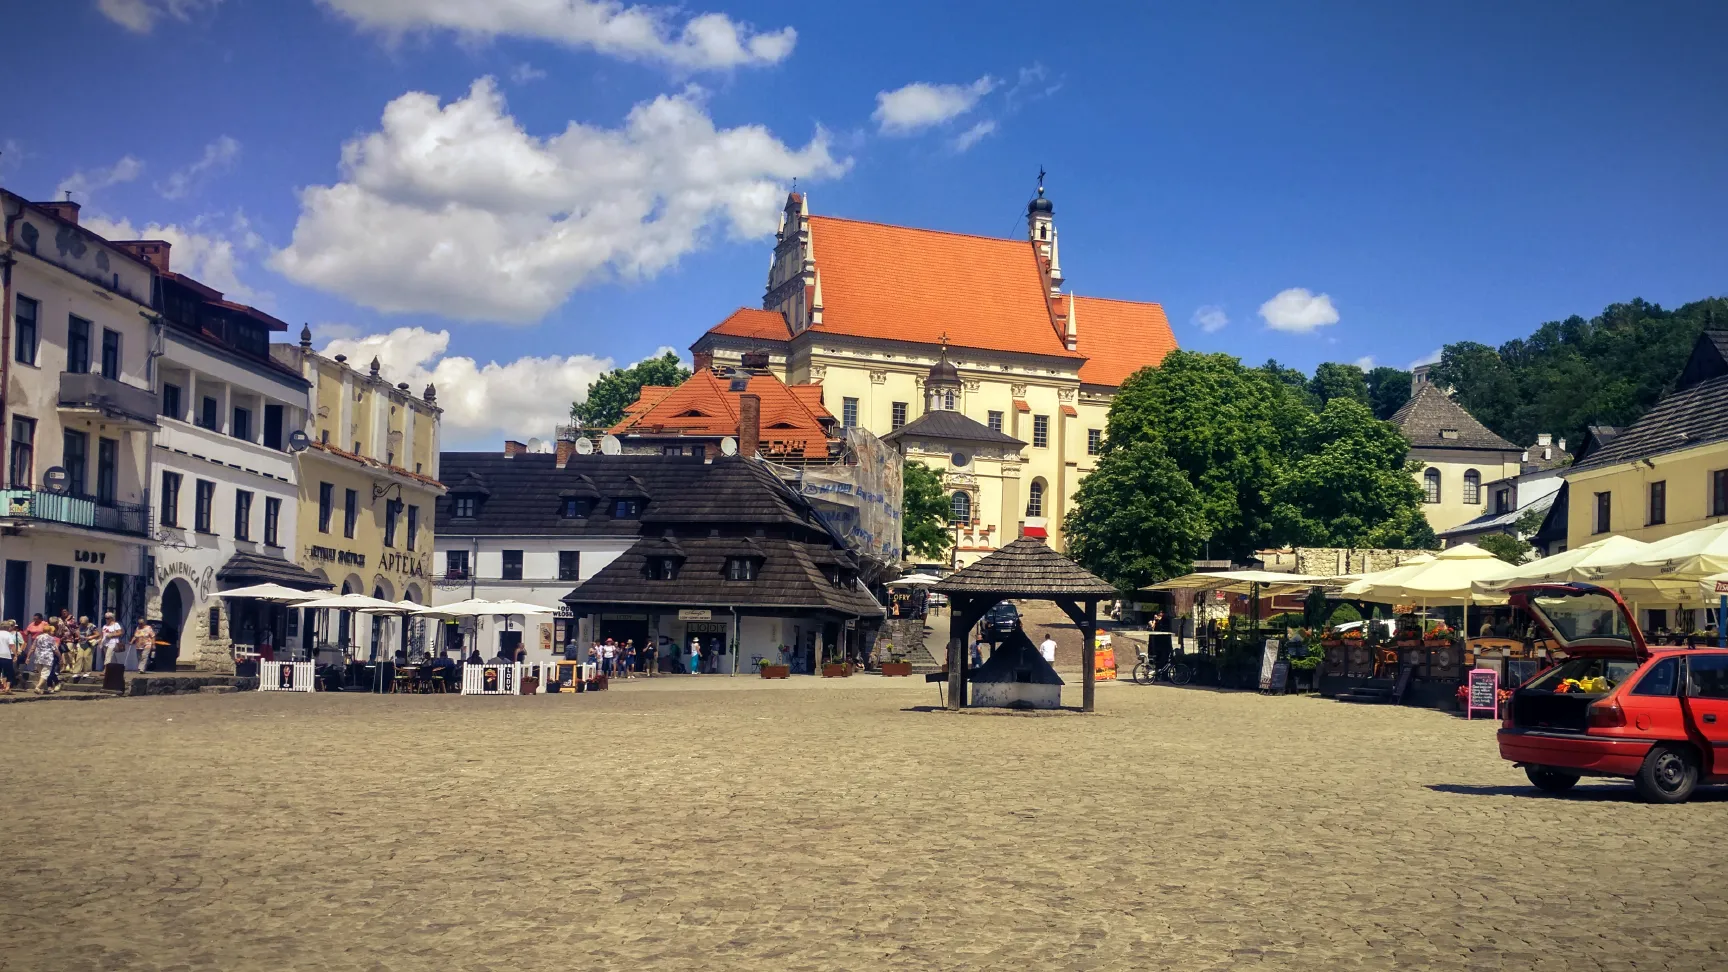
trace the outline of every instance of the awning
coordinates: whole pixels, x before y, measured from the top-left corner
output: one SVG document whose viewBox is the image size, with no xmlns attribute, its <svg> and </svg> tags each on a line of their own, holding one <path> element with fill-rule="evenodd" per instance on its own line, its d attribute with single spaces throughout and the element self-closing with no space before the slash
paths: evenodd
<svg viewBox="0 0 1728 972">
<path fill-rule="evenodd" d="M 234 587 L 262 584 L 276 584 L 298 590 L 315 591 L 329 590 L 332 585 L 320 577 L 283 558 L 237 551 L 217 572 L 216 579 L 223 586 Z"/>
<path fill-rule="evenodd" d="M 1013 406 L 1017 412 L 1030 412 L 1031 410 L 1029 404 L 1023 399 L 1013 399 Z"/>
</svg>

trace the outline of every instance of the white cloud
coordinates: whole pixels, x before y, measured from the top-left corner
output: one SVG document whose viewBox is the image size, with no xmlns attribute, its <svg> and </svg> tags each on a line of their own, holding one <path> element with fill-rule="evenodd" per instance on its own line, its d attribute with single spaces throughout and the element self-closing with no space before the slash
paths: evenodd
<svg viewBox="0 0 1728 972">
<path fill-rule="evenodd" d="M 245 257 L 266 250 L 266 244 L 252 229 L 243 212 L 236 212 L 231 218 L 217 214 L 201 216 L 187 226 L 152 223 L 139 227 L 125 219 L 115 220 L 98 215 L 84 217 L 80 224 L 106 239 L 115 240 L 155 239 L 170 242 L 170 269 L 222 292 L 228 299 L 263 306 L 271 302 L 271 296 L 243 282 L 240 275 L 248 269 Z"/>
<path fill-rule="evenodd" d="M 223 135 L 206 146 L 200 159 L 186 167 L 171 173 L 165 181 L 156 185 L 157 191 L 165 198 L 173 200 L 184 198 L 198 186 L 204 177 L 226 171 L 240 154 L 240 142 L 229 136 Z"/>
<path fill-rule="evenodd" d="M 955 139 L 953 145 L 956 152 L 965 152 L 980 140 L 996 131 L 997 123 L 992 120 L 985 120 L 977 123 Z"/>
<path fill-rule="evenodd" d="M 1411 362 L 1406 370 L 1411 370 L 1424 365 L 1432 365 L 1437 364 L 1442 360 L 1443 348 L 1437 348 L 1429 353 Z"/>
<path fill-rule="evenodd" d="M 1212 333 L 1222 329 L 1229 324 L 1229 319 L 1223 307 L 1216 305 L 1203 305 L 1196 309 L 1192 316 L 1192 323 L 1199 327 L 1203 332 Z"/>
<path fill-rule="evenodd" d="M 513 66 L 509 73 L 509 78 L 514 84 L 521 85 L 548 78 L 548 73 L 544 70 L 535 67 L 531 64 L 524 62 Z"/>
<path fill-rule="evenodd" d="M 1300 333 L 1310 333 L 1319 327 L 1336 323 L 1340 318 L 1328 294 L 1314 294 L 1305 288 L 1296 287 L 1282 291 L 1260 306 L 1259 314 L 1273 330 Z"/>
<path fill-rule="evenodd" d="M 562 304 L 575 289 L 598 278 L 648 278 L 704 244 L 716 229 L 743 240 L 772 234 L 789 180 L 839 176 L 851 163 L 832 158 L 822 129 L 801 150 L 788 147 L 759 125 L 716 130 L 695 88 L 636 105 L 618 130 L 571 123 L 563 132 L 543 138 L 528 134 L 509 113 L 492 78 L 483 78 L 462 98 L 442 106 L 434 95 L 412 91 L 387 104 L 380 129 L 343 146 L 341 183 L 304 189 L 291 245 L 272 256 L 272 266 L 292 279 L 386 312 L 422 311 L 457 319 L 532 322 Z"/>
<path fill-rule="evenodd" d="M 111 166 L 92 170 L 78 170 L 61 182 L 57 188 L 57 196 L 69 191 L 78 196 L 87 197 L 100 190 L 116 185 L 133 181 L 140 175 L 143 169 L 143 163 L 128 153 Z M 73 200 L 81 203 L 88 202 L 86 198 Z"/>
<path fill-rule="evenodd" d="M 1062 88 L 1064 82 L 1061 78 L 1050 82 L 1047 70 L 1039 61 L 1030 66 L 1019 70 L 1015 84 L 1009 88 L 1003 97 L 1010 111 L 1016 110 L 1024 104 L 1040 100 L 1054 94 Z"/>
<path fill-rule="evenodd" d="M 364 370 L 375 355 L 380 359 L 382 375 L 393 382 L 406 382 L 417 395 L 429 383 L 436 387 L 438 405 L 442 408 L 441 435 L 446 448 L 481 448 L 497 450 L 503 439 L 551 438 L 556 425 L 568 423 L 571 402 L 584 398 L 589 384 L 614 367 L 612 359 L 587 355 L 524 357 L 508 362 L 489 361 L 482 364 L 472 357 L 447 355 L 450 338 L 448 330 L 429 331 L 419 327 L 401 327 L 387 333 L 329 340 L 322 353 L 346 355 L 353 366 Z M 333 328 L 327 325 L 319 329 L 327 335 Z"/>
<path fill-rule="evenodd" d="M 796 32 L 791 26 L 763 34 L 720 13 L 701 14 L 679 24 L 674 22 L 680 8 L 622 4 L 616 0 L 318 0 L 324 6 L 366 28 L 394 35 L 416 30 L 445 29 L 485 40 L 502 36 L 535 38 L 629 59 L 661 62 L 685 69 L 716 69 L 775 64 L 789 56 L 796 42 Z"/>
<path fill-rule="evenodd" d="M 97 9 L 112 21 L 130 31 L 140 34 L 149 34 L 159 19 L 165 16 L 184 22 L 189 21 L 192 14 L 203 8 L 215 8 L 222 0 L 97 0 Z"/>
<path fill-rule="evenodd" d="M 987 75 L 970 84 L 935 84 L 916 82 L 891 91 L 879 92 L 876 97 L 877 105 L 872 117 L 878 123 L 880 132 L 892 135 L 904 135 L 951 120 L 971 110 L 981 98 L 997 86 L 997 79 Z"/>
<path fill-rule="evenodd" d="M 1355 360 L 1354 364 L 1365 372 L 1373 369 L 1376 365 L 1376 361 L 1375 357 L 1371 355 L 1366 355 Z"/>
</svg>

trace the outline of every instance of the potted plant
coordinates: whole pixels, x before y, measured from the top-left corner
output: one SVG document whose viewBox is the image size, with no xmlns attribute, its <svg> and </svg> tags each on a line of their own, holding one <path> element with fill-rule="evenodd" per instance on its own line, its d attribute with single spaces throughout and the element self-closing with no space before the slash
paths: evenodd
<svg viewBox="0 0 1728 972">
<path fill-rule="evenodd" d="M 1427 647 L 1444 647 L 1452 645 L 1455 631 L 1443 622 L 1433 626 L 1423 637 L 1423 644 Z"/>
<path fill-rule="evenodd" d="M 893 650 L 890 645 L 889 660 L 880 664 L 881 674 L 886 677 L 910 677 L 912 668 L 911 663 L 906 660 L 903 654 Z"/>
<path fill-rule="evenodd" d="M 785 664 L 771 664 L 767 658 L 761 658 L 757 663 L 760 677 L 767 679 L 784 679 L 790 676 L 790 666 Z"/>
<path fill-rule="evenodd" d="M 850 664 L 842 662 L 824 662 L 821 669 L 822 677 L 849 677 L 852 673 Z"/>
</svg>

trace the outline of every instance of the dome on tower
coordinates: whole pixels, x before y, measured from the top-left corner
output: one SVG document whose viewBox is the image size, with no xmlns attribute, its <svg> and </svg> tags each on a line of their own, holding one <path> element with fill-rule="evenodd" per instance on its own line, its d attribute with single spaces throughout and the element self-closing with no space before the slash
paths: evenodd
<svg viewBox="0 0 1728 972">
<path fill-rule="evenodd" d="M 1029 204 L 1028 211 L 1029 215 L 1041 213 L 1053 215 L 1053 202 L 1044 196 L 1044 190 L 1041 185 L 1037 191 L 1037 197 Z"/>
<path fill-rule="evenodd" d="M 946 383 L 958 385 L 960 381 L 957 368 L 947 359 L 945 346 L 941 352 L 937 361 L 931 368 L 927 376 L 926 384 L 939 383 Z"/>
</svg>

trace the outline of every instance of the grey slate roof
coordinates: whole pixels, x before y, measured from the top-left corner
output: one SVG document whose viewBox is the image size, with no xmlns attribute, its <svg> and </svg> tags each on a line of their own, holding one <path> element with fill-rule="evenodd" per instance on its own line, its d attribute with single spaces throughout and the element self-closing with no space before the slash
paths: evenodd
<svg viewBox="0 0 1728 972">
<path fill-rule="evenodd" d="M 1414 448 L 1425 449 L 1495 450 L 1499 451 L 1522 452 L 1520 448 L 1489 430 L 1431 382 L 1422 382 L 1409 401 L 1388 420 L 1397 425 Z M 1442 434 L 1449 431 L 1456 433 L 1454 438 Z"/>
<path fill-rule="evenodd" d="M 435 523 L 439 536 L 512 535 L 561 537 L 638 535 L 643 521 L 635 518 L 612 519 L 613 499 L 644 499 L 644 518 L 655 512 L 660 503 L 689 492 L 708 472 L 699 457 L 648 455 L 572 455 L 565 469 L 557 469 L 553 454 L 529 453 L 509 457 L 497 452 L 446 452 L 441 455 L 440 477 L 447 485 L 447 493 L 437 501 Z M 563 498 L 572 497 L 592 502 L 593 508 L 587 517 L 564 518 Z M 465 496 L 476 497 L 476 517 L 459 519 L 451 516 L 456 498 Z"/>
<path fill-rule="evenodd" d="M 1022 536 L 973 564 L 946 577 L 931 589 L 944 594 L 992 594 L 1004 597 L 1060 597 L 1095 598 L 1116 597 L 1119 593 L 1113 586 L 1052 549 L 1042 541 Z"/>
<path fill-rule="evenodd" d="M 1534 511 L 1546 514 L 1555 502 L 1558 492 L 1544 495 L 1524 506 L 1502 513 L 1486 513 L 1469 521 L 1435 533 L 1437 537 L 1444 538 L 1476 534 L 1494 530 L 1504 530 L 1511 527 L 1526 514 Z"/>
<path fill-rule="evenodd" d="M 891 442 L 906 437 L 963 441 L 982 444 L 1010 445 L 1022 449 L 1027 443 L 1005 433 L 997 431 L 956 411 L 934 410 L 883 436 L 883 440 Z"/>
</svg>

